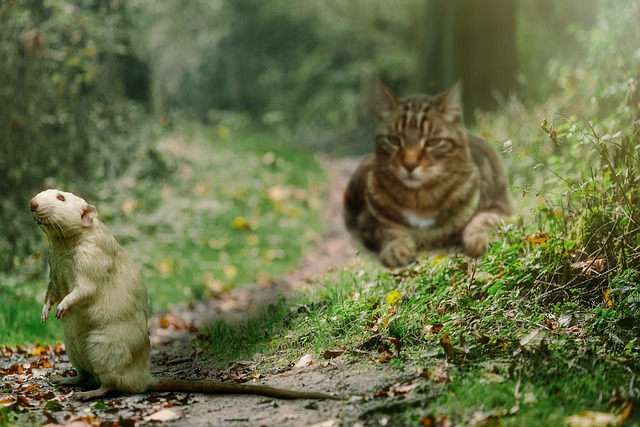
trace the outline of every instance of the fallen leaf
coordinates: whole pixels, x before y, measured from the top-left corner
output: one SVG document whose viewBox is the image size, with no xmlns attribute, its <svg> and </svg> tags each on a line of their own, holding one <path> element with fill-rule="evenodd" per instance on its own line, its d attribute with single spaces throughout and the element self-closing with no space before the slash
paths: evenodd
<svg viewBox="0 0 640 427">
<path fill-rule="evenodd" d="M 31 363 L 31 364 L 28 369 L 36 369 L 51 368 L 54 366 L 50 362 L 47 357 L 41 356 L 40 356 L 37 361 Z"/>
<path fill-rule="evenodd" d="M 565 423 L 572 427 L 613 427 L 622 425 L 624 421 L 621 415 L 617 415 L 610 413 L 606 413 L 590 411 L 584 411 L 577 415 L 565 417 Z"/>
<path fill-rule="evenodd" d="M 190 330 L 190 325 L 186 323 L 186 322 L 176 315 L 167 314 L 162 316 L 158 319 L 158 323 L 161 328 L 165 329 L 172 328 L 178 330 Z"/>
<path fill-rule="evenodd" d="M 161 275 L 162 276 L 166 278 L 170 276 L 173 270 L 173 264 L 170 260 L 166 259 L 162 259 L 156 263 L 156 268 L 157 270 Z"/>
<path fill-rule="evenodd" d="M 541 244 L 546 243 L 549 239 L 550 241 L 550 237 L 548 234 L 540 232 L 541 231 L 536 231 L 536 232 L 530 235 L 524 237 L 524 240 L 529 243 L 534 244 Z"/>
<path fill-rule="evenodd" d="M 340 347 L 331 350 L 327 350 L 323 353 L 323 357 L 326 359 L 332 359 L 338 357 L 343 354 L 346 350 L 346 347 Z"/>
<path fill-rule="evenodd" d="M 408 381 L 410 382 L 398 384 L 392 387 L 393 392 L 396 394 L 405 394 L 410 392 L 419 387 L 420 387 L 420 384 L 416 382 Z"/>
<path fill-rule="evenodd" d="M 233 220 L 232 224 L 233 228 L 238 229 L 253 230 L 254 226 L 242 216 L 236 216 Z"/>
<path fill-rule="evenodd" d="M 225 265 L 223 268 L 223 272 L 226 278 L 230 280 L 234 279 L 236 277 L 237 273 L 237 269 L 235 266 L 231 265 Z"/>
<path fill-rule="evenodd" d="M 180 414 L 178 412 L 171 409 L 167 409 L 165 408 L 150 415 L 143 418 L 146 421 L 170 421 L 175 420 L 180 418 Z"/>
<path fill-rule="evenodd" d="M 382 363 L 386 363 L 393 359 L 394 357 L 394 356 L 390 354 L 386 354 L 378 357 L 378 362 Z"/>
<path fill-rule="evenodd" d="M 310 354 L 305 354 L 307 355 L 302 356 L 299 360 L 294 366 L 296 368 L 300 368 L 308 366 L 312 364 L 313 364 L 312 355 Z"/>
<path fill-rule="evenodd" d="M 440 332 L 444 325 L 440 323 L 436 324 L 430 325 L 426 325 L 423 329 L 423 334 L 437 334 Z"/>
<path fill-rule="evenodd" d="M 420 374 L 421 377 L 442 383 L 449 383 L 452 381 L 446 369 L 440 366 L 437 366 L 432 369 L 424 372 Z"/>
<path fill-rule="evenodd" d="M 36 346 L 33 351 L 30 352 L 31 355 L 38 356 L 49 353 L 49 349 L 38 344 L 36 344 Z"/>
<path fill-rule="evenodd" d="M 133 211 L 137 209 L 138 205 L 138 203 L 134 200 L 130 200 L 130 199 L 124 201 L 121 206 L 121 210 L 124 215 L 128 215 L 132 213 Z"/>
<path fill-rule="evenodd" d="M 0 398 L 0 407 L 7 407 L 15 405 L 17 403 L 17 399 L 15 396 L 11 395 L 6 395 L 1 397 Z"/>
<path fill-rule="evenodd" d="M 400 358 L 400 352 L 402 345 L 402 341 L 398 338 L 394 337 L 390 337 L 389 340 L 394 346 L 394 356 L 398 358 Z"/>
<path fill-rule="evenodd" d="M 582 274 L 588 276 L 597 276 L 604 268 L 606 264 L 607 260 L 604 258 L 594 258 L 583 261 L 576 262 L 570 265 L 574 270 L 578 270 Z"/>
<path fill-rule="evenodd" d="M 445 331 L 440 339 L 440 343 L 444 351 L 447 358 L 447 359 L 451 361 L 455 359 L 455 349 L 453 345 L 452 344 L 451 340 L 447 331 Z"/>
<path fill-rule="evenodd" d="M 404 383 L 398 383 L 386 388 L 378 390 L 374 394 L 374 398 L 383 397 L 391 397 L 397 395 L 406 394 L 421 386 L 420 383 L 409 381 Z"/>
<path fill-rule="evenodd" d="M 424 427 L 452 427 L 453 423 L 449 417 L 445 415 L 440 415 L 438 416 L 429 416 L 421 420 L 420 425 Z"/>
<path fill-rule="evenodd" d="M 535 329 L 528 334 L 520 340 L 520 346 L 531 350 L 539 348 L 542 343 L 546 337 L 545 331 L 541 329 Z"/>
</svg>

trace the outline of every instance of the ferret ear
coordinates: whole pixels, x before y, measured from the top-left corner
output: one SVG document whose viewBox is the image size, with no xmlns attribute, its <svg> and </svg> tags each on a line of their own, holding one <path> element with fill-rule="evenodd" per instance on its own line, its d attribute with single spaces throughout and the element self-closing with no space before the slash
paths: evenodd
<svg viewBox="0 0 640 427">
<path fill-rule="evenodd" d="M 462 122 L 463 110 L 461 97 L 462 87 L 462 82 L 459 81 L 451 87 L 448 91 L 438 96 L 436 102 L 440 111 L 450 123 Z"/>
<path fill-rule="evenodd" d="M 98 217 L 98 213 L 94 205 L 87 205 L 83 208 L 82 217 L 82 225 L 85 227 L 89 227 L 93 225 L 93 220 Z"/>
</svg>

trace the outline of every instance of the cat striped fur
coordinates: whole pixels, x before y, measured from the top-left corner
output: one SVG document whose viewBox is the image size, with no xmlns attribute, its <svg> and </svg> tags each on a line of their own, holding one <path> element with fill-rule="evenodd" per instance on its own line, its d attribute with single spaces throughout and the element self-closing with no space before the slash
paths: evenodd
<svg viewBox="0 0 640 427">
<path fill-rule="evenodd" d="M 344 198 L 344 219 L 347 230 L 368 249 L 377 254 L 384 265 L 393 268 L 407 265 L 415 259 L 418 250 L 455 245 L 461 245 L 465 253 L 473 258 L 485 254 L 490 234 L 497 222 L 512 213 L 512 202 L 509 193 L 505 168 L 499 155 L 489 143 L 467 132 L 462 120 L 461 84 L 456 84 L 448 91 L 437 96 L 414 96 L 401 100 L 382 82 L 376 81 L 373 86 L 375 110 L 379 120 L 374 152 L 364 157 L 348 183 Z"/>
</svg>

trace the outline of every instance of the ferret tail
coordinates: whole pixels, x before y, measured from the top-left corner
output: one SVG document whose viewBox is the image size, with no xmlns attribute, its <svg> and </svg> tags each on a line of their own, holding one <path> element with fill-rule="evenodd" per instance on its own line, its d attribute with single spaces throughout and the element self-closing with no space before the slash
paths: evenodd
<svg viewBox="0 0 640 427">
<path fill-rule="evenodd" d="M 186 380 L 158 379 L 154 378 L 147 391 L 164 392 L 182 392 L 212 394 L 253 394 L 282 399 L 323 399 L 340 400 L 342 398 L 321 392 L 291 390 L 255 384 L 242 384 L 204 380 L 198 380 L 192 381 Z"/>
</svg>

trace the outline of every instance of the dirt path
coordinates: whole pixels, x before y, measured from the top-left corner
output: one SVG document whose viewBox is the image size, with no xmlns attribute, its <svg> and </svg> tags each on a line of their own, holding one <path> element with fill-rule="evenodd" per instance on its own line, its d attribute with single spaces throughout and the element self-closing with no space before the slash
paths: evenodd
<svg viewBox="0 0 640 427">
<path fill-rule="evenodd" d="M 263 374 L 261 383 L 279 387 L 322 391 L 349 397 L 342 401 L 284 401 L 255 396 L 218 396 L 194 395 L 188 399 L 188 404 L 172 409 L 178 418 L 168 423 L 173 426 L 320 426 L 324 427 L 384 424 L 385 413 L 393 410 L 393 403 L 388 399 L 374 399 L 372 395 L 375 391 L 415 378 L 417 374 L 409 369 L 402 371 L 392 370 L 367 360 L 353 361 L 343 357 L 330 360 L 314 360 L 311 364 L 282 371 Z M 286 294 L 313 285 L 316 278 L 326 273 L 357 262 L 356 252 L 350 239 L 343 226 L 341 214 L 342 195 L 350 174 L 357 164 L 357 159 L 328 159 L 323 159 L 330 181 L 328 205 L 326 211 L 327 231 L 304 256 L 301 265 L 285 276 L 266 285 L 242 287 L 214 300 L 192 304 L 187 310 L 175 311 L 169 315 L 169 322 L 177 319 L 198 326 L 214 320 L 243 320 L 274 300 L 280 294 Z M 207 361 L 194 360 L 190 343 L 193 337 L 189 332 L 160 327 L 161 323 L 167 323 L 167 316 L 153 318 L 151 322 L 152 346 L 152 368 L 155 375 L 189 378 L 196 378 L 195 372 L 207 372 Z M 251 361 L 228 368 L 251 371 Z M 405 397 L 403 404 L 420 404 L 413 402 Z"/>
</svg>

